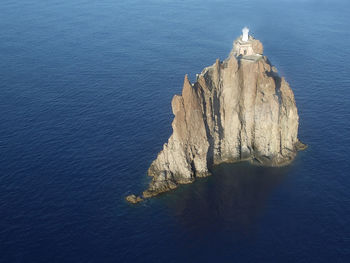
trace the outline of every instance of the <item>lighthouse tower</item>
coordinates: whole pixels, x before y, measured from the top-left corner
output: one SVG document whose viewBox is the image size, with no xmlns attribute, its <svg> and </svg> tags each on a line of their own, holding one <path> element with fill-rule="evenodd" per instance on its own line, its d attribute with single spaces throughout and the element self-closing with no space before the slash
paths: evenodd
<svg viewBox="0 0 350 263">
<path fill-rule="evenodd" d="M 242 29 L 243 36 L 242 34 L 242 41 L 247 42 L 249 39 L 249 28 L 245 27 Z"/>
<path fill-rule="evenodd" d="M 246 26 L 242 30 L 243 34 L 236 39 L 233 43 L 232 55 L 233 55 L 240 60 L 255 62 L 261 59 L 263 56 L 262 57 L 263 51 L 263 47 L 260 41 L 255 39 L 252 35 L 249 35 L 249 30 Z"/>
<path fill-rule="evenodd" d="M 238 57 L 243 57 L 255 55 L 252 44 L 253 44 L 254 38 L 251 36 L 249 36 L 249 30 L 246 26 L 242 29 L 242 33 L 244 34 L 234 41 L 234 55 Z"/>
</svg>

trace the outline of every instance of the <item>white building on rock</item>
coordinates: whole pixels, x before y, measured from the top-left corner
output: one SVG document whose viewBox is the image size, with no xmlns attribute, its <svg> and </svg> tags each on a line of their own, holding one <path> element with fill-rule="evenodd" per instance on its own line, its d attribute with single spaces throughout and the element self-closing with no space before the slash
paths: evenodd
<svg viewBox="0 0 350 263">
<path fill-rule="evenodd" d="M 242 41 L 244 42 L 248 41 L 249 37 L 249 28 L 245 27 L 242 29 L 243 36 L 242 34 Z"/>
<path fill-rule="evenodd" d="M 249 29 L 246 27 L 245 26 L 242 30 L 242 34 L 243 33 L 239 38 L 234 41 L 234 55 L 237 57 L 243 57 L 241 58 L 252 56 L 258 56 L 262 55 L 254 51 L 254 43 L 256 40 L 250 35 L 249 34 Z"/>
</svg>

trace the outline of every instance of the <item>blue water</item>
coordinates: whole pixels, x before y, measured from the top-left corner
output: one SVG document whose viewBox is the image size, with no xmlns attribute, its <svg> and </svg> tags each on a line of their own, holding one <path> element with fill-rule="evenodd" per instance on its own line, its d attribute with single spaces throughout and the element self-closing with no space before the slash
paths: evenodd
<svg viewBox="0 0 350 263">
<path fill-rule="evenodd" d="M 231 1 L 188 0 L 184 1 L 160 0 L 47 0 L 2 0 L 0 6 L 0 262 L 346 262 L 350 257 L 350 167 L 349 163 L 350 135 L 350 2 L 346 0 L 324 1 L 301 0 Z M 172 114 L 170 104 L 172 96 L 181 92 L 184 74 L 188 73 L 191 79 L 206 66 L 213 64 L 216 58 L 224 59 L 230 51 L 232 43 L 246 24 L 255 36 L 263 42 L 266 54 L 293 88 L 300 116 L 300 139 L 310 146 L 300 154 L 292 165 L 282 168 L 262 168 L 243 163 L 217 167 L 212 176 L 134 206 L 127 204 L 123 199 L 128 193 L 139 193 L 148 186 L 147 169 L 171 133 Z"/>
</svg>

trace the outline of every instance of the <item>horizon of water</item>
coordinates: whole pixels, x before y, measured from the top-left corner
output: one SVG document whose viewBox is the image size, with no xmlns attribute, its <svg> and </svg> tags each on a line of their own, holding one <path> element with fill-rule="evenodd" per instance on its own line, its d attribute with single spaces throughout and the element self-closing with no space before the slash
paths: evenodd
<svg viewBox="0 0 350 263">
<path fill-rule="evenodd" d="M 201 1 L 147 0 L 114 1 L 110 0 L 63 0 L 33 1 L 3 0 L 1 4 L 0 33 L 0 262 L 286 262 L 346 262 L 350 256 L 350 195 L 349 191 L 350 105 L 350 44 L 349 19 L 350 4 L 347 0 L 326 1 L 304 0 Z M 300 118 L 299 138 L 310 147 L 300 153 L 291 165 L 279 168 L 253 166 L 246 163 L 227 164 L 216 167 L 213 175 L 133 206 L 125 202 L 125 195 L 142 192 L 148 185 L 147 169 L 171 134 L 171 99 L 176 94 L 180 94 L 185 73 L 192 79 L 205 67 L 214 63 L 216 58 L 225 59 L 244 26 L 264 44 L 264 53 L 293 89 Z"/>
</svg>

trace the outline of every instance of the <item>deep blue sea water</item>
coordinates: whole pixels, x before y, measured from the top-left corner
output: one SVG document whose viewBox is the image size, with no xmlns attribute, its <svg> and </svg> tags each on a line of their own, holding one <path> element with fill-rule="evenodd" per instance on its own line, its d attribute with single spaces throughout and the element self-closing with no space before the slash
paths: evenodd
<svg viewBox="0 0 350 263">
<path fill-rule="evenodd" d="M 0 262 L 339 262 L 349 262 L 350 254 L 350 41 L 350 2 L 346 0 L 323 1 L 311 0 L 222 1 L 196 0 L 179 1 L 167 0 L 24 0 L 2 0 L 0 4 Z M 262 168 L 243 163 L 217 167 L 214 175 L 134 206 L 123 201 L 126 194 L 142 192 L 150 180 L 146 175 L 147 169 L 171 133 L 172 114 L 170 105 L 172 96 L 181 92 L 184 75 L 188 73 L 191 79 L 205 67 L 214 63 L 216 58 L 224 59 L 230 51 L 233 40 L 240 34 L 242 26 L 249 26 L 254 36 L 263 42 L 266 55 L 290 84 L 295 94 L 300 117 L 299 138 L 310 147 L 300 154 L 291 166 L 280 168 Z"/>
</svg>

